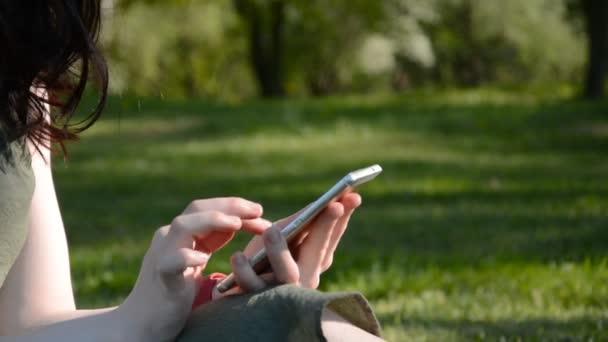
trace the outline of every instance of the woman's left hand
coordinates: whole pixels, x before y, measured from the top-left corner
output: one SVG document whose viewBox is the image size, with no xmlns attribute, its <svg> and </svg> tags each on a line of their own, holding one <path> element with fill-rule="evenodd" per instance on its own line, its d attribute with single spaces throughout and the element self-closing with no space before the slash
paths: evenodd
<svg viewBox="0 0 608 342">
<path fill-rule="evenodd" d="M 278 228 L 268 228 L 263 235 L 253 238 L 244 251 L 235 253 L 231 259 L 232 268 L 238 287 L 222 294 L 215 290 L 212 297 L 216 298 L 242 292 L 249 292 L 261 290 L 271 284 L 295 284 L 309 288 L 318 288 L 320 280 L 320 275 L 330 267 L 333 261 L 334 252 L 348 225 L 349 220 L 354 211 L 361 203 L 361 198 L 359 194 L 352 192 L 346 194 L 339 200 L 330 204 L 305 230 L 291 245 L 291 252 L 279 229 L 284 228 L 297 214 L 278 222 Z M 246 259 L 252 256 L 262 247 L 266 248 L 269 261 L 272 269 L 272 273 L 261 275 L 257 275 Z"/>
</svg>

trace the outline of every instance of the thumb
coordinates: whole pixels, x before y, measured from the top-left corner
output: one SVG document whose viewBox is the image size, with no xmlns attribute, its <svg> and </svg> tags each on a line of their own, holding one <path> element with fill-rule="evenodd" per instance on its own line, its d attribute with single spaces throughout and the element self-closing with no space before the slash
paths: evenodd
<svg viewBox="0 0 608 342">
<path fill-rule="evenodd" d="M 202 273 L 208 262 L 209 258 L 209 254 L 199 251 L 187 248 L 180 248 L 164 256 L 159 262 L 158 267 L 160 275 L 167 288 L 177 291 L 183 289 L 185 282 L 184 276 L 197 276 L 197 273 Z"/>
</svg>

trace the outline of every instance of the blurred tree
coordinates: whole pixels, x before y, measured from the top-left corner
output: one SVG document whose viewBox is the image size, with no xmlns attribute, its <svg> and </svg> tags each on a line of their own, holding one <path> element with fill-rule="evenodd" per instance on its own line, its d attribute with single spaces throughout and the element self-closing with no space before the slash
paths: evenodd
<svg viewBox="0 0 608 342">
<path fill-rule="evenodd" d="M 298 86 L 293 86 L 297 81 L 304 83 L 308 93 L 315 95 L 324 95 L 337 91 L 346 75 L 342 75 L 342 63 L 349 63 L 348 59 L 355 55 L 356 47 L 366 33 L 375 29 L 376 25 L 383 20 L 383 2 L 360 0 L 335 0 L 331 2 L 299 0 L 234 0 L 234 6 L 239 14 L 247 31 L 250 60 L 262 96 L 282 96 L 288 91 L 297 92 Z M 292 87 L 287 89 L 287 83 Z"/>
<path fill-rule="evenodd" d="M 592 0 L 512 0 L 508 1 L 490 0 L 386 0 L 380 1 L 358 0 L 205 0 L 115 0 L 112 24 L 104 40 L 112 66 L 112 86 L 114 91 L 153 95 L 225 98 L 236 99 L 258 94 L 265 97 L 289 95 L 324 95 L 341 92 L 372 92 L 413 87 L 421 85 L 474 86 L 486 84 L 519 85 L 530 82 L 580 82 L 584 60 L 582 2 Z M 580 29 L 566 22 L 566 4 L 578 3 Z"/>
<path fill-rule="evenodd" d="M 478 86 L 492 76 L 488 74 L 491 68 L 488 64 L 497 59 L 492 56 L 483 56 L 491 51 L 485 50 L 487 43 L 484 38 L 480 37 L 479 23 L 476 20 L 476 15 L 475 10 L 479 10 L 479 8 L 474 8 L 473 0 L 462 0 L 460 1 L 447 1 L 443 3 L 442 14 L 442 19 L 446 26 L 434 27 L 438 32 L 434 41 L 436 49 L 440 54 L 447 53 L 447 56 L 440 56 L 441 60 L 447 64 L 451 64 L 450 74 L 460 83 L 467 86 Z M 498 37 L 492 37 L 494 49 L 499 48 L 500 44 Z M 447 51 L 442 51 L 442 44 L 446 44 Z M 443 39 L 452 41 L 442 41 Z"/>
<path fill-rule="evenodd" d="M 580 74 L 583 58 L 582 45 L 575 29 L 567 22 L 565 3 L 552 0 L 521 0 L 499 1 L 475 0 L 436 0 L 435 4 L 439 19 L 422 24 L 430 38 L 437 63 L 431 76 L 439 83 L 472 86 L 488 83 L 519 84 L 526 82 L 572 80 Z"/>
<path fill-rule="evenodd" d="M 196 97 L 230 99 L 235 99 L 255 95 L 255 87 L 247 62 L 246 40 L 240 26 L 239 20 L 233 12 L 231 2 L 227 0 L 208 0 L 204 2 L 190 2 L 177 6 L 159 2 L 154 4 L 149 0 L 145 2 L 132 1 L 128 5 L 118 1 L 111 27 L 105 27 L 104 43 L 111 65 L 111 90 L 116 93 L 128 92 L 143 95 L 174 97 Z"/>
<path fill-rule="evenodd" d="M 306 92 L 316 96 L 326 95 L 342 91 L 347 91 L 358 71 L 357 59 L 362 46 L 368 36 L 375 32 L 379 32 L 385 23 L 387 8 L 384 1 L 350 0 L 316 1 L 302 0 L 291 0 L 288 11 L 289 25 L 287 29 L 288 42 L 286 47 L 289 64 L 290 78 L 300 81 Z"/>
<path fill-rule="evenodd" d="M 192 1 L 188 0 L 116 0 L 116 1 L 120 8 L 121 8 L 125 9 L 130 7 L 135 4 L 155 5 L 158 4 L 169 4 L 173 5 L 177 4 L 181 4 L 181 5 L 190 3 Z"/>
<path fill-rule="evenodd" d="M 581 0 L 581 7 L 585 23 L 585 29 L 587 40 L 587 46 L 588 57 L 585 83 L 584 86 L 584 96 L 588 98 L 600 98 L 604 96 L 605 90 L 606 75 L 608 71 L 608 1 L 604 0 Z"/>
<path fill-rule="evenodd" d="M 374 37 L 375 43 L 364 45 L 364 51 L 371 47 L 376 53 L 365 52 L 367 74 L 375 71 L 374 64 L 388 65 L 377 51 L 390 48 L 394 55 L 392 83 L 395 90 L 427 84 L 455 86 L 477 86 L 485 84 L 518 85 L 531 82 L 546 83 L 579 81 L 584 59 L 581 31 L 570 25 L 566 17 L 567 11 L 563 1 L 545 0 L 431 0 L 423 2 L 412 0 L 385 0 L 384 3 L 388 8 L 382 34 L 388 41 L 382 44 Z"/>
<path fill-rule="evenodd" d="M 429 71 L 436 67 L 436 54 L 428 30 L 428 26 L 437 23 L 442 17 L 438 10 L 438 0 L 432 0 L 423 2 L 415 0 L 391 0 L 385 2 L 385 19 L 381 29 L 384 42 L 374 35 L 369 36 L 362 48 L 360 61 L 366 74 L 379 76 L 389 74 L 389 81 L 393 89 L 398 91 L 425 84 L 429 79 Z M 380 53 L 383 49 L 391 51 L 392 57 L 390 61 Z"/>
<path fill-rule="evenodd" d="M 234 0 L 234 6 L 245 24 L 248 36 L 250 64 L 255 74 L 260 90 L 260 94 L 264 97 L 276 97 L 283 96 L 285 92 L 283 69 L 284 49 L 285 4 L 283 0 L 258 1 L 252 0 Z"/>
</svg>

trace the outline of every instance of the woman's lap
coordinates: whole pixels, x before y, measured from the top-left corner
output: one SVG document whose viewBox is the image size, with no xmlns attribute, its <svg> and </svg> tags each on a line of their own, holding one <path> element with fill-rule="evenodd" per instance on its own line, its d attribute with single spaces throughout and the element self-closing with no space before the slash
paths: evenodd
<svg viewBox="0 0 608 342">
<path fill-rule="evenodd" d="M 314 290 L 288 285 L 282 285 L 251 294 L 232 296 L 208 303 L 195 310 L 186 326 L 178 338 L 178 342 L 200 341 L 204 339 L 212 339 L 218 341 L 257 341 L 324 341 L 321 325 L 321 316 L 325 308 L 329 309 L 343 317 L 351 323 L 372 334 L 380 336 L 380 327 L 369 305 L 363 296 L 358 293 L 324 293 Z"/>
</svg>

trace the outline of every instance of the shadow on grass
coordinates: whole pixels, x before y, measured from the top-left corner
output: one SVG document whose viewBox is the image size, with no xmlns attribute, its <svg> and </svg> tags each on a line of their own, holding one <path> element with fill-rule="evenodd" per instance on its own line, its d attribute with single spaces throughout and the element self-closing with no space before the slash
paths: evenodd
<svg viewBox="0 0 608 342">
<path fill-rule="evenodd" d="M 204 139 L 233 134 L 244 134 L 259 131 L 279 131 L 296 134 L 305 126 L 331 127 L 337 122 L 345 119 L 357 123 L 373 123 L 382 127 L 418 131 L 457 143 L 462 138 L 475 143 L 471 147 L 497 149 L 508 151 L 568 153 L 583 152 L 595 152 L 604 153 L 608 148 L 608 131 L 605 127 L 608 123 L 608 102 L 560 102 L 541 104 L 514 104 L 500 105 L 479 103 L 474 105 L 431 103 L 415 104 L 405 99 L 372 105 L 363 103 L 347 104 L 320 101 L 256 103 L 252 105 L 233 106 L 192 101 L 186 102 L 171 102 L 152 99 L 124 99 L 125 105 L 115 99 L 108 107 L 106 118 L 114 120 L 146 120 L 152 118 L 161 118 L 169 124 L 183 118 L 198 118 L 200 122 L 182 131 L 159 136 L 149 136 L 150 141 L 189 137 L 196 137 Z"/>
<path fill-rule="evenodd" d="M 607 255 L 608 231 L 602 228 L 608 225 L 608 218 L 603 210 L 608 193 L 600 178 L 589 186 L 590 179 L 582 179 L 586 170 L 582 170 L 580 179 L 567 179 L 567 185 L 559 186 L 559 180 L 563 172 L 553 168 L 519 168 L 511 170 L 445 165 L 437 168 L 437 163 L 385 163 L 386 173 L 395 178 L 413 179 L 446 177 L 469 180 L 470 184 L 465 189 L 408 191 L 407 186 L 397 184 L 390 190 L 391 181 L 378 180 L 381 189 L 375 190 L 374 185 L 361 189 L 365 196 L 365 205 L 354 220 L 347 245 L 357 249 L 371 243 L 371 251 L 380 256 L 403 254 L 423 255 L 436 262 L 459 260 L 475 263 L 481 258 L 499 255 L 535 260 L 549 261 Z M 263 203 L 272 219 L 287 215 L 305 205 L 342 175 L 344 169 L 326 168 L 322 171 L 308 170 L 302 174 L 264 177 L 249 176 L 245 173 L 236 180 L 232 176 L 212 175 L 174 177 L 170 169 L 166 175 L 153 175 L 126 170 L 121 174 L 93 173 L 62 185 L 61 200 L 70 209 L 67 213 L 70 240 L 75 246 L 104 244 L 127 235 L 132 239 L 149 239 L 153 228 L 165 224 L 194 198 L 200 197 L 202 192 L 208 197 L 238 194 Z M 495 189 L 490 185 L 496 176 L 508 185 Z M 543 185 L 547 178 L 555 184 Z M 222 163 L 218 160 L 210 159 L 210 163 Z M 87 195 L 83 201 L 83 190 Z"/>
<path fill-rule="evenodd" d="M 527 319 L 519 321 L 509 320 L 486 321 L 427 319 L 406 318 L 400 324 L 406 329 L 423 329 L 427 331 L 439 331 L 453 334 L 466 341 L 520 341 L 600 341 L 608 338 L 608 332 L 606 328 L 608 320 L 589 317 L 581 317 L 572 319 L 558 320 L 545 318 Z M 379 319 L 383 322 L 390 322 L 393 317 L 380 315 Z"/>
<path fill-rule="evenodd" d="M 286 216 L 308 203 L 352 168 L 375 162 L 382 164 L 386 173 L 362 189 L 365 204 L 355 216 L 335 260 L 344 269 L 366 272 L 375 264 L 398 268 L 422 269 L 431 264 L 445 269 L 491 262 L 542 263 L 605 258 L 608 254 L 608 184 L 604 179 L 608 168 L 608 135 L 602 129 L 607 123 L 608 103 L 575 103 L 528 105 L 419 105 L 406 101 L 375 105 L 322 102 L 252 104 L 243 106 L 212 105 L 193 102 L 177 104 L 157 101 L 138 103 L 111 103 L 109 119 L 122 118 L 123 127 L 116 121 L 108 121 L 104 130 L 94 131 L 72 150 L 72 162 L 66 167 L 55 164 L 58 188 L 71 247 L 82 250 L 101 250 L 126 240 L 144 250 L 155 228 L 172 220 L 193 198 L 238 195 L 263 203 L 271 219 Z M 74 271 L 80 285 L 89 273 L 102 272 L 106 268 L 124 269 L 104 283 L 108 293 L 84 292 L 87 296 L 114 297 L 127 291 L 138 269 L 138 258 L 126 260 L 122 250 L 102 261 L 92 258 Z M 204 152 L 185 154 L 178 149 L 192 142 L 207 146 L 215 141 L 229 141 L 256 135 L 279 135 L 276 148 L 268 151 L 226 150 L 214 145 Z M 308 133 L 308 129 L 331 136 L 343 122 L 354 129 L 347 146 L 329 143 L 308 150 L 306 145 L 318 136 Z M 488 323 L 489 336 L 497 336 L 517 322 Z M 281 140 L 299 136 L 300 150 L 281 152 Z M 215 259 L 225 259 L 249 237 L 239 233 L 236 244 L 219 253 Z M 164 144 L 177 146 L 175 151 L 154 154 Z M 558 329 L 560 323 L 538 321 L 537 326 Z M 467 322 L 436 321 L 450 330 L 449 324 L 466 326 Z M 370 128 L 372 138 L 361 142 L 358 135 Z M 326 277 L 331 283 L 338 275 L 334 269 Z M 439 156 L 425 146 L 435 147 L 445 155 Z M 564 330 L 578 331 L 577 325 Z"/>
</svg>

